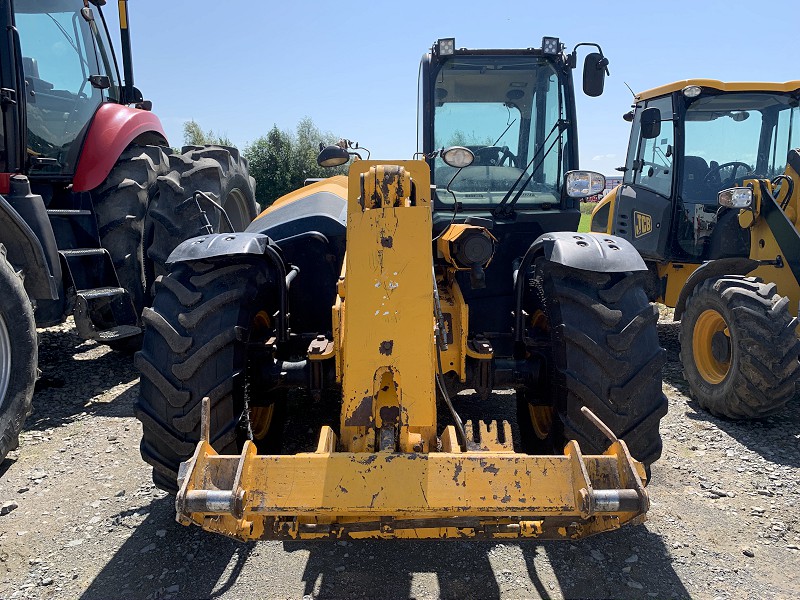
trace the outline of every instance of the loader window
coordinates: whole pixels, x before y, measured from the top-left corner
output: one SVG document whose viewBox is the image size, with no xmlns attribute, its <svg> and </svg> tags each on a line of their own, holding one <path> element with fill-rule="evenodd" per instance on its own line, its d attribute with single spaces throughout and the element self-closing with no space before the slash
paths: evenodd
<svg viewBox="0 0 800 600">
<path fill-rule="evenodd" d="M 789 150 L 800 147 L 800 110 L 798 106 L 786 108 L 778 112 L 776 122 L 774 127 L 770 149 L 769 168 L 767 175 L 771 178 L 784 173 Z"/>
<path fill-rule="evenodd" d="M 88 80 L 90 75 L 105 74 L 99 63 L 93 38 L 88 23 L 80 16 L 81 3 L 43 3 L 21 0 L 15 5 L 15 21 L 20 35 L 27 104 L 28 155 L 32 160 L 32 169 L 39 172 L 68 172 L 73 167 L 69 151 L 103 99 L 102 91 L 91 86 Z"/>
<path fill-rule="evenodd" d="M 684 154 L 676 214 L 676 236 L 679 247 L 691 260 L 706 260 L 711 258 L 713 233 L 721 214 L 716 195 L 721 190 L 741 184 L 747 178 L 771 177 L 784 169 L 788 152 L 792 109 L 790 96 L 785 94 L 732 92 L 700 97 L 689 105 L 684 116 Z"/>
<path fill-rule="evenodd" d="M 661 133 L 654 139 L 641 139 L 639 143 L 638 161 L 634 175 L 634 183 L 666 197 L 670 195 L 672 188 L 673 172 L 674 136 L 672 101 L 670 96 L 656 99 L 647 103 L 647 107 L 658 107 L 661 117 Z"/>
<path fill-rule="evenodd" d="M 461 145 L 470 148 L 475 156 L 474 164 L 461 170 L 451 187 L 459 202 L 476 206 L 497 205 L 523 173 L 533 174 L 518 202 L 518 206 L 560 203 L 560 179 L 564 169 L 562 149 L 567 142 L 569 130 L 559 133 L 554 126 L 564 114 L 562 85 L 554 68 L 547 60 L 528 56 L 458 56 L 445 63 L 435 75 L 432 87 L 434 107 L 433 148 Z M 457 170 L 436 159 L 433 165 L 433 181 L 440 190 L 446 187 Z M 438 197 L 442 203 L 452 203 L 452 196 L 439 192 Z"/>
</svg>

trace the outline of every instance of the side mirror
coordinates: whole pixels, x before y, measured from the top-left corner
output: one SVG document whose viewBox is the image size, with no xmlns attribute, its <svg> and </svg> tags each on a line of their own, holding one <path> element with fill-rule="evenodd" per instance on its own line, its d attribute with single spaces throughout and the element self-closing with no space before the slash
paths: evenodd
<svg viewBox="0 0 800 600">
<path fill-rule="evenodd" d="M 350 155 L 347 150 L 337 145 L 332 145 L 322 148 L 317 158 L 317 162 L 319 166 L 327 168 L 340 166 L 346 163 L 350 160 Z"/>
<path fill-rule="evenodd" d="M 605 188 L 605 177 L 601 174 L 596 172 L 579 170 L 569 171 L 565 174 L 565 187 L 567 196 L 574 199 L 583 198 L 600 194 Z"/>
<path fill-rule="evenodd" d="M 641 135 L 643 139 L 654 139 L 661 133 L 661 116 L 659 108 L 654 107 L 650 107 L 643 110 L 640 116 L 640 123 Z"/>
<path fill-rule="evenodd" d="M 588 54 L 585 58 L 583 72 L 583 90 L 586 95 L 592 97 L 597 97 L 603 94 L 604 86 L 604 80 L 609 62 L 600 52 L 594 52 Z"/>
</svg>

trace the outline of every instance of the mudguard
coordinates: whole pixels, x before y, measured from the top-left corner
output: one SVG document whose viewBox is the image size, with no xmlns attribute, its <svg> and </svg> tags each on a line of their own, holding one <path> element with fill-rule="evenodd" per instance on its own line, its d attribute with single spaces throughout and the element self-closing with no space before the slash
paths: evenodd
<svg viewBox="0 0 800 600">
<path fill-rule="evenodd" d="M 166 264 L 170 266 L 177 263 L 194 261 L 218 257 L 252 254 L 257 255 L 264 255 L 271 242 L 269 237 L 260 233 L 241 232 L 238 233 L 213 234 L 192 238 L 183 242 L 176 247 L 167 259 Z"/>
<path fill-rule="evenodd" d="M 738 258 L 724 258 L 706 262 L 699 267 L 691 274 L 682 288 L 674 309 L 674 320 L 679 321 L 685 309 L 687 300 L 697 286 L 705 280 L 726 275 L 746 275 L 760 266 L 760 262 L 749 258 L 740 257 Z"/>
<path fill-rule="evenodd" d="M 211 234 L 197 237 L 184 241 L 173 250 L 165 263 L 170 267 L 179 263 L 198 261 L 215 258 L 232 258 L 250 255 L 262 256 L 272 264 L 280 285 L 280 309 L 278 314 L 276 327 L 279 341 L 286 341 L 288 337 L 288 312 L 289 300 L 288 293 L 291 282 L 300 270 L 296 267 L 287 268 L 279 249 L 267 235 L 249 232 Z"/>
<path fill-rule="evenodd" d="M 570 267 L 589 271 L 610 273 L 614 272 L 647 271 L 644 261 L 634 247 L 627 241 L 619 237 L 605 234 L 561 232 L 551 232 L 543 235 L 536 239 L 526 254 L 537 256 L 542 255 L 550 261 Z"/>
<path fill-rule="evenodd" d="M 100 105 L 94 116 L 83 144 L 73 181 L 73 191 L 78 192 L 94 189 L 104 181 L 125 149 L 135 140 L 144 144 L 165 145 L 167 141 L 160 120 L 152 112 L 111 103 Z"/>
<path fill-rule="evenodd" d="M 542 235 L 531 244 L 515 273 L 515 342 L 521 342 L 524 334 L 522 305 L 526 279 L 525 275 L 537 257 L 542 256 L 548 260 L 572 268 L 595 272 L 611 273 L 647 271 L 647 266 L 637 251 L 628 241 L 616 236 L 604 234 L 568 232 L 551 232 Z"/>
<path fill-rule="evenodd" d="M 0 242 L 6 247 L 8 260 L 15 268 L 23 270 L 25 275 L 24 282 L 25 290 L 32 299 L 55 300 L 59 299 L 59 289 L 58 284 L 49 267 L 42 244 L 32 229 L 3 196 L 0 196 Z"/>
</svg>

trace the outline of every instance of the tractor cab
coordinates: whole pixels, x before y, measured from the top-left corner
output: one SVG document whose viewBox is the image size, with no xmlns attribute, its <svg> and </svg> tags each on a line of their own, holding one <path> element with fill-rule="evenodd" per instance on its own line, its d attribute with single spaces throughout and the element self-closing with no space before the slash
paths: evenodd
<svg viewBox="0 0 800 600">
<path fill-rule="evenodd" d="M 720 191 L 742 185 L 745 179 L 771 179 L 784 173 L 789 149 L 800 146 L 800 84 L 725 83 L 709 80 L 691 80 L 674 83 L 640 94 L 626 119 L 633 122 L 622 186 L 595 211 L 592 230 L 617 234 L 631 241 L 647 260 L 699 263 L 714 259 L 749 255 L 749 235 L 737 224 L 738 211 L 720 207 L 717 197 Z M 610 223 L 608 217 L 612 202 L 616 202 L 615 216 Z"/>
<path fill-rule="evenodd" d="M 0 172 L 23 172 L 33 180 L 67 179 L 75 175 L 91 122 L 103 103 L 144 105 L 140 93 L 132 86 L 132 77 L 128 76 L 123 84 L 103 10 L 104 0 L 85 2 L 78 0 L 3 0 L 0 4 L 0 24 L 6 34 L 0 67 L 3 92 L 3 124 L 5 144 Z M 131 72 L 125 1 L 120 2 L 123 51 L 126 75 Z"/>
</svg>

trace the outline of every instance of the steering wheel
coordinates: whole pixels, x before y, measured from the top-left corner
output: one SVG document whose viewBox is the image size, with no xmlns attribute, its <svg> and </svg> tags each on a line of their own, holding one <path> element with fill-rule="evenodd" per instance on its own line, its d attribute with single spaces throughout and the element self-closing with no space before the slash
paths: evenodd
<svg viewBox="0 0 800 600">
<path fill-rule="evenodd" d="M 516 166 L 517 157 L 509 150 L 508 146 L 499 147 L 497 146 L 482 146 L 478 147 L 470 147 L 475 156 L 474 166 L 502 166 L 508 161 L 511 166 Z"/>
<path fill-rule="evenodd" d="M 712 166 L 703 179 L 703 183 L 706 187 L 716 189 L 720 187 L 730 187 L 737 179 L 736 175 L 739 169 L 744 169 L 746 175 L 752 171 L 750 165 L 739 161 L 733 161 L 721 164 L 716 167 Z M 720 177 L 720 171 L 731 167 L 731 177 L 727 179 L 723 182 Z"/>
</svg>

